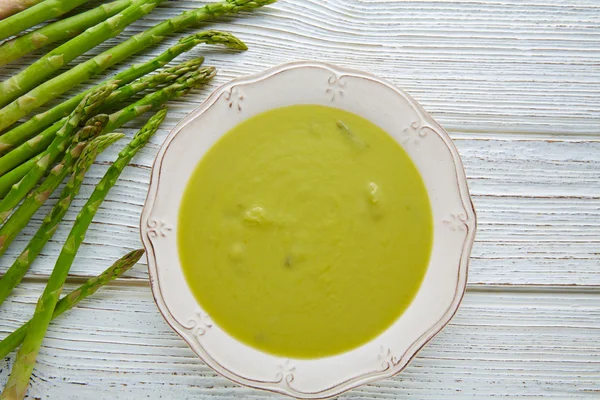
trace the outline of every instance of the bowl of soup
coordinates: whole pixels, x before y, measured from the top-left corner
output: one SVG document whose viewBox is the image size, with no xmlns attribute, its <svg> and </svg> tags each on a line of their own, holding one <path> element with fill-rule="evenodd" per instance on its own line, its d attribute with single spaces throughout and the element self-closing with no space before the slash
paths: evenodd
<svg viewBox="0 0 600 400">
<path fill-rule="evenodd" d="M 168 323 L 213 370 L 237 383 L 301 398 L 325 398 L 400 372 L 424 345 L 448 323 L 457 310 L 465 290 L 469 257 L 475 234 L 476 218 L 460 157 L 448 134 L 410 96 L 387 82 L 366 73 L 317 62 L 295 62 L 232 81 L 217 89 L 204 103 L 175 127 L 161 148 L 153 166 L 148 196 L 141 217 L 141 238 L 147 250 L 151 285 L 156 304 Z"/>
</svg>

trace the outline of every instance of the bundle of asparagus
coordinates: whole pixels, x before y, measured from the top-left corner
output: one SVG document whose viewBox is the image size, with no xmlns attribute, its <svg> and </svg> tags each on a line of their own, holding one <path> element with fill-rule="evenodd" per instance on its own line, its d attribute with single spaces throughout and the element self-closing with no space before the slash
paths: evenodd
<svg viewBox="0 0 600 400">
<path fill-rule="evenodd" d="M 166 110 L 162 109 L 152 117 L 144 127 L 134 136 L 132 140 L 119 154 L 118 158 L 107 171 L 88 200 L 79 213 L 69 235 L 66 240 L 44 292 L 38 301 L 34 315 L 30 322 L 24 339 L 12 369 L 10 377 L 0 398 L 24 398 L 37 355 L 49 323 L 52 317 L 69 270 L 75 257 L 76 253 L 95 214 L 110 189 L 116 182 L 119 176 L 125 167 L 141 147 L 145 145 L 151 136 L 156 132 L 166 115 Z"/>
<path fill-rule="evenodd" d="M 101 5 L 91 10 L 55 22 L 44 26 L 32 32 L 25 33 L 21 36 L 5 42 L 0 47 L 0 66 L 15 60 L 37 49 L 58 41 L 76 36 L 86 29 L 102 22 L 123 10 L 132 4 L 132 0 L 118 0 L 111 3 Z"/>
<path fill-rule="evenodd" d="M 247 49 L 246 45 L 234 36 L 226 32 L 214 31 L 204 31 L 182 39 L 175 45 L 153 59 L 140 65 L 135 65 L 111 78 L 111 80 L 116 81 L 123 85 L 131 82 L 163 66 L 181 54 L 190 50 L 199 44 L 220 44 L 232 49 L 243 50 Z M 43 113 L 36 115 L 24 123 L 7 132 L 0 136 L 0 154 L 4 154 L 25 141 L 33 137 L 39 132 L 70 113 L 86 94 L 108 82 L 106 81 L 101 84 L 79 94 Z"/>
<path fill-rule="evenodd" d="M 199 23 L 219 16 L 246 11 L 274 2 L 274 0 L 226 0 L 225 2 L 209 4 L 196 10 L 185 12 L 178 16 L 167 20 L 133 37 L 54 78 L 44 82 L 47 77 L 78 55 L 79 36 L 85 35 L 95 42 L 109 39 L 115 32 L 98 29 L 95 25 L 77 37 L 55 49 L 42 65 L 33 65 L 0 84 L 0 106 L 5 106 L 0 111 L 0 131 L 4 130 L 22 117 L 71 88 L 136 53 L 164 39 L 167 35 Z M 130 21 L 124 15 L 128 9 L 132 13 L 143 6 L 132 4 L 130 7 L 106 21 L 122 18 Z M 158 0 L 148 0 L 147 8 L 153 7 Z M 121 29 L 121 23 L 114 29 Z"/>
<path fill-rule="evenodd" d="M 61 127 L 55 132 L 51 143 L 31 166 L 24 178 L 14 185 L 0 203 L 0 209 L 4 210 L 0 216 L 3 220 L 9 217 L 0 228 L 0 255 L 4 252 L 33 215 L 65 178 L 70 177 L 58 200 L 22 254 L 0 279 L 0 304 L 6 299 L 12 290 L 21 280 L 34 260 L 54 233 L 80 187 L 86 172 L 98 154 L 123 135 L 108 133 L 152 109 L 163 106 L 169 100 L 183 95 L 193 88 L 208 82 L 215 74 L 215 67 L 201 67 L 202 59 L 194 59 L 174 67 L 166 68 L 156 74 L 144 77 L 118 89 L 115 83 L 108 83 L 87 94 L 71 114 L 61 122 Z M 166 110 L 162 108 L 134 138 L 109 169 L 105 178 L 99 184 L 75 224 L 74 231 L 83 234 L 87 228 L 81 225 L 82 221 L 89 223 L 109 188 L 115 183 L 119 175 L 134 155 L 147 141 L 156 130 L 166 115 Z M 75 133 L 80 123 L 100 108 L 106 107 L 113 102 L 125 101 L 142 88 L 162 86 L 157 90 L 111 114 L 99 114 L 89 118 L 82 128 Z M 0 398 L 22 398 L 26 392 L 9 391 Z M 68 240 L 64 248 L 72 250 L 73 258 L 76 251 Z M 62 160 L 51 169 L 52 164 L 62 153 Z M 49 176 L 42 180 L 45 171 L 50 170 Z M 12 208 L 19 204 L 23 200 L 13 213 Z"/>
<path fill-rule="evenodd" d="M 218 44 L 232 49 L 247 50 L 246 45 L 230 33 L 212 30 L 200 32 L 186 37 L 152 60 L 135 65 L 12 128 L 13 124 L 32 111 L 132 55 L 190 26 L 222 16 L 255 9 L 276 0 L 221 0 L 166 20 L 50 79 L 63 66 L 106 40 L 115 36 L 132 23 L 150 12 L 164 0 L 117 0 L 45 25 L 16 37 L 10 38 L 33 26 L 61 15 L 83 4 L 87 0 L 13 0 L 8 8 L 0 4 L 0 40 L 8 38 L 0 47 L 0 65 L 14 61 L 34 50 L 55 42 L 69 39 L 15 75 L 0 83 L 0 138 L 0 256 L 4 253 L 38 210 L 66 178 L 66 183 L 58 198 L 27 246 L 6 272 L 0 275 L 0 306 L 25 276 L 30 266 L 54 234 L 82 185 L 87 171 L 102 151 L 125 135 L 113 131 L 153 109 L 159 109 L 120 153 L 81 210 L 62 249 L 44 292 L 39 300 L 32 320 L 0 342 L 0 358 L 21 345 L 7 384 L 0 399 L 24 399 L 38 351 L 50 321 L 134 265 L 143 254 L 142 250 L 132 251 L 103 273 L 59 301 L 59 297 L 76 253 L 97 210 L 125 167 L 156 131 L 166 116 L 165 104 L 210 81 L 216 73 L 215 67 L 203 67 L 204 57 L 197 57 L 173 66 L 166 66 L 173 59 L 200 44 Z M 142 98 L 134 99 L 140 92 L 145 92 Z"/>
</svg>

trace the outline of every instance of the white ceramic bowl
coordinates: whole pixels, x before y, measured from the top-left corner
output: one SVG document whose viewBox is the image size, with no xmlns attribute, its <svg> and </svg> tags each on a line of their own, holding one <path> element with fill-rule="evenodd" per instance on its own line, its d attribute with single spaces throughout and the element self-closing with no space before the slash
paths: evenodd
<svg viewBox="0 0 600 400">
<path fill-rule="evenodd" d="M 401 371 L 422 347 L 445 326 L 456 312 L 465 290 L 469 257 L 475 234 L 476 219 L 460 157 L 448 134 L 407 94 L 388 83 L 369 74 L 315 62 L 296 62 L 282 65 L 257 74 L 233 80 L 218 89 L 198 108 L 176 126 L 165 141 L 154 163 L 148 196 L 141 218 L 141 236 L 147 252 L 152 291 L 159 309 L 169 324 L 210 367 L 222 375 L 241 384 L 301 398 L 326 398 L 376 380 L 390 377 Z M 431 203 L 434 225 L 433 249 L 424 281 L 410 306 L 392 326 L 379 336 L 358 348 L 339 355 L 311 360 L 287 359 L 264 353 L 239 342 L 213 323 L 194 298 L 182 272 L 177 247 L 177 229 L 179 206 L 188 180 L 202 156 L 222 135 L 247 118 L 270 109 L 295 104 L 315 104 L 337 107 L 357 114 L 374 122 L 395 138 L 407 152 L 422 175 Z"/>
</svg>

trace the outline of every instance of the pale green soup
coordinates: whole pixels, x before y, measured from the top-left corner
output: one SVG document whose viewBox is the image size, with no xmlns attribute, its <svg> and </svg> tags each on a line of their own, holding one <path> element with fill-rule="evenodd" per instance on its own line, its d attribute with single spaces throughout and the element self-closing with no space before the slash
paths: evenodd
<svg viewBox="0 0 600 400">
<path fill-rule="evenodd" d="M 418 290 L 427 268 L 432 244 L 432 216 L 427 192 L 419 173 L 406 153 L 387 133 L 366 119 L 339 109 L 314 105 L 298 105 L 272 110 L 248 119 L 224 135 L 202 158 L 189 181 L 180 207 L 178 235 L 179 254 L 186 279 L 197 300 L 219 327 L 240 341 L 268 353 L 295 358 L 317 358 L 348 351 L 367 342 L 387 329 L 407 308 Z"/>
</svg>

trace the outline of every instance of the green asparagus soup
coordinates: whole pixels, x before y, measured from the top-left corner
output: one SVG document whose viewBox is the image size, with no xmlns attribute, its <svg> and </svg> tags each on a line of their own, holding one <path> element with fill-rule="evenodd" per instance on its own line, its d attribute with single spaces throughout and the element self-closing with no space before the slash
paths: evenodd
<svg viewBox="0 0 600 400">
<path fill-rule="evenodd" d="M 390 326 L 410 304 L 426 272 L 432 244 L 432 216 L 427 192 L 419 173 L 404 150 L 382 129 L 358 115 L 334 108 L 314 105 L 295 105 L 266 112 L 248 119 L 227 133 L 204 155 L 189 180 L 180 208 L 177 234 L 180 259 L 187 282 L 198 302 L 217 325 L 234 338 L 264 352 L 293 358 L 318 358 L 348 351 L 369 341 Z"/>
</svg>

